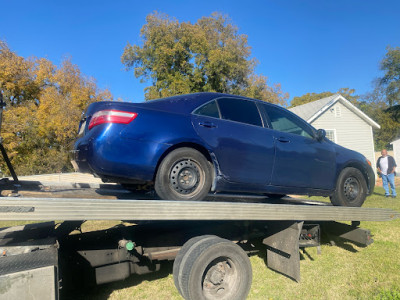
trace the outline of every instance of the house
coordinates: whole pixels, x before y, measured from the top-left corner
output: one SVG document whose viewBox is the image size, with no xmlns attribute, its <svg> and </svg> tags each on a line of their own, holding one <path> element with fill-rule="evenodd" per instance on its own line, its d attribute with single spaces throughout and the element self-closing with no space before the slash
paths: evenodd
<svg viewBox="0 0 400 300">
<path fill-rule="evenodd" d="M 327 138 L 336 143 L 342 146 L 356 151 L 362 153 L 365 157 L 371 161 L 373 169 L 376 171 L 375 160 L 375 155 L 373 133 L 373 129 L 380 129 L 379 125 L 341 95 L 337 94 L 315 101 L 288 109 L 299 116 L 318 129 L 325 129 Z"/>
<path fill-rule="evenodd" d="M 393 147 L 393 156 L 395 160 L 397 165 L 396 170 L 397 175 L 400 175 L 399 172 L 400 174 L 400 137 L 399 137 L 390 143 Z"/>
</svg>

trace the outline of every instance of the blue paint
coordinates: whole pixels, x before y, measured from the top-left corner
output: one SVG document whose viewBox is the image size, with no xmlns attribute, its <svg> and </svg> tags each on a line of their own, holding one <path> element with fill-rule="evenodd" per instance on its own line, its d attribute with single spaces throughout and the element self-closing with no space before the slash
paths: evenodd
<svg viewBox="0 0 400 300">
<path fill-rule="evenodd" d="M 173 97 L 142 103 L 104 102 L 93 103 L 89 106 L 84 117 L 85 123 L 81 122 L 85 127 L 75 144 L 76 155 L 75 159 L 81 171 L 95 174 L 106 180 L 125 183 L 134 182 L 150 182 L 154 180 L 158 165 L 167 152 L 178 146 L 188 146 L 202 149 L 213 163 L 215 172 L 213 190 L 220 192 L 236 192 L 321 195 L 328 196 L 335 190 L 337 178 L 343 168 L 350 166 L 358 168 L 365 176 L 370 194 L 373 189 L 375 176 L 363 155 L 335 144 L 327 139 L 317 140 L 316 129 L 292 113 L 280 107 L 257 100 L 235 96 L 215 93 L 198 93 Z M 248 121 L 258 125 L 247 124 L 232 120 L 224 119 L 218 116 L 226 117 L 221 113 L 222 101 L 235 101 L 250 103 L 254 108 L 255 118 L 261 119 Z M 129 124 L 102 124 L 87 130 L 91 117 L 95 112 L 107 109 L 134 112 L 139 115 Z M 303 132 L 290 133 L 290 129 L 283 131 L 273 129 L 276 124 L 272 117 L 272 112 L 279 112 L 303 128 Z M 196 109 L 210 103 L 218 110 L 212 116 L 198 115 Z M 247 119 L 239 114 L 235 117 Z M 291 124 L 281 123 L 287 127 Z"/>
</svg>

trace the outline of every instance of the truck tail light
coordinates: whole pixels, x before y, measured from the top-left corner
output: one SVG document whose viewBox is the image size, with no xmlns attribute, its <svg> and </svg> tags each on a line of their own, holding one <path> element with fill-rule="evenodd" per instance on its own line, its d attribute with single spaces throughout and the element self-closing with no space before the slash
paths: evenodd
<svg viewBox="0 0 400 300">
<path fill-rule="evenodd" d="M 88 130 L 89 128 L 89 130 L 94 127 L 101 124 L 107 123 L 111 123 L 128 124 L 136 118 L 138 114 L 133 112 L 129 112 L 116 110 L 103 110 L 95 113 L 93 115 L 89 124 Z"/>
</svg>

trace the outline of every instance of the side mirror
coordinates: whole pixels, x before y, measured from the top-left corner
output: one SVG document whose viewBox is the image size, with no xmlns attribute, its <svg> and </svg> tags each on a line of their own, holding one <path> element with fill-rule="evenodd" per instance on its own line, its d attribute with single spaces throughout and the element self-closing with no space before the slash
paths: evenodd
<svg viewBox="0 0 400 300">
<path fill-rule="evenodd" d="M 319 141 L 323 140 L 326 136 L 326 131 L 323 129 L 318 129 L 316 133 L 316 139 Z"/>
</svg>

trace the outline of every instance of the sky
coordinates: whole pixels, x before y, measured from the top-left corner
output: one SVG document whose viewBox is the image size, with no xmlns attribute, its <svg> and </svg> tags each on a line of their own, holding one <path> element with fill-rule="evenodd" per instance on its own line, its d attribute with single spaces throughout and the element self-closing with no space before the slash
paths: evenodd
<svg viewBox="0 0 400 300">
<path fill-rule="evenodd" d="M 0 39 L 5 40 L 11 49 L 21 56 L 46 57 L 56 64 L 69 57 L 73 63 L 78 65 L 84 74 L 95 78 L 99 88 L 108 88 L 115 98 L 121 98 L 126 101 L 140 102 L 144 100 L 144 88 L 148 85 L 135 78 L 132 71 L 127 72 L 121 62 L 120 58 L 127 43 L 134 44 L 141 44 L 140 30 L 145 23 L 146 16 L 155 11 L 163 12 L 180 21 L 196 22 L 199 18 L 218 12 L 228 15 L 241 33 L 248 35 L 248 43 L 252 48 L 252 54 L 259 62 L 255 72 L 269 77 L 269 84 L 280 83 L 283 91 L 290 93 L 290 98 L 312 92 L 317 93 L 327 91 L 336 92 L 339 88 L 346 87 L 355 89 L 357 94 L 362 95 L 372 90 L 372 81 L 383 74 L 379 69 L 379 63 L 385 55 L 387 46 L 400 47 L 400 0 L 280 0 L 248 1 L 222 0 L 182 1 L 175 0 L 161 1 L 96 0 L 43 1 L 0 0 Z"/>
</svg>

